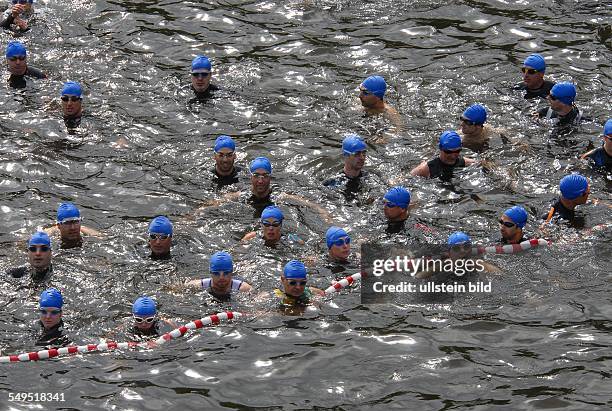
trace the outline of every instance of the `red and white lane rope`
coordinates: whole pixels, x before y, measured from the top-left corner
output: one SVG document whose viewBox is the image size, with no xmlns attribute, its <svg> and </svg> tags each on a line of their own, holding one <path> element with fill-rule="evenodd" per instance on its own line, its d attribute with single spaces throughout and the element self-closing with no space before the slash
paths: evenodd
<svg viewBox="0 0 612 411">
<path fill-rule="evenodd" d="M 532 239 L 516 244 L 511 244 L 491 246 L 480 246 L 472 248 L 472 255 L 479 255 L 487 253 L 504 254 L 513 254 L 537 247 L 549 246 L 552 242 L 548 240 L 542 239 Z"/>
<path fill-rule="evenodd" d="M 225 321 L 240 318 L 243 314 L 231 311 L 214 314 L 188 323 L 161 336 L 156 341 L 140 342 L 123 342 L 119 343 L 111 341 L 99 344 L 92 344 L 77 346 L 71 346 L 54 349 L 45 350 L 0 357 L 0 363 L 36 361 L 57 357 L 63 355 L 68 355 L 80 353 L 112 351 L 118 349 L 143 348 L 152 348 L 163 344 L 169 341 L 183 336 L 189 330 L 193 330 L 201 328 L 208 325 L 215 325 Z"/>
<path fill-rule="evenodd" d="M 344 278 L 334 283 L 324 291 L 326 295 L 332 294 L 339 291 L 340 290 L 345 287 L 352 284 L 357 280 L 361 279 L 361 275 L 360 273 L 356 273 L 356 274 L 351 275 Z"/>
</svg>

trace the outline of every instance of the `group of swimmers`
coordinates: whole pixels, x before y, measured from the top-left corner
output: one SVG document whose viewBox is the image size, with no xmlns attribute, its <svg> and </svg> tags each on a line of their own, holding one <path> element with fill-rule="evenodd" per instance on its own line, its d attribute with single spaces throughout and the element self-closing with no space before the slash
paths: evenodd
<svg viewBox="0 0 612 411">
<path fill-rule="evenodd" d="M 272 163 L 267 157 L 256 157 L 249 166 L 251 189 L 246 201 L 254 206 L 262 228 L 261 237 L 267 247 L 278 247 L 284 240 L 300 243 L 301 239 L 294 235 L 283 236 L 282 229 L 284 215 L 277 203 L 279 199 L 288 197 L 316 210 L 329 226 L 325 238 L 330 260 L 345 263 L 351 254 L 351 238 L 345 229 L 332 225 L 331 215 L 321 206 L 299 196 L 278 193 L 274 197 L 271 189 Z M 486 150 L 490 139 L 497 131 L 486 124 L 488 113 L 482 104 L 472 104 L 460 116 L 460 131 L 448 130 L 441 133 L 438 144 L 439 152 L 435 158 L 420 164 L 411 171 L 411 175 L 429 178 L 451 179 L 454 169 L 475 164 L 475 160 L 460 155 L 464 146 L 476 152 Z M 83 235 L 95 236 L 102 235 L 94 229 L 81 225 L 81 213 L 73 203 L 62 203 L 58 208 L 56 225 L 32 235 L 27 243 L 29 265 L 8 270 L 11 278 L 27 278 L 43 283 L 52 273 L 52 251 L 50 234 L 59 234 L 62 249 L 82 246 Z M 524 91 L 525 98 L 546 98 L 550 106 L 534 113 L 539 118 L 550 120 L 555 128 L 565 133 L 585 118 L 575 105 L 576 89 L 572 83 L 555 83 L 544 78 L 546 67 L 544 58 L 537 53 L 526 58 L 521 69 L 524 79 L 516 88 Z M 209 267 L 210 277 L 187 280 L 183 286 L 203 289 L 219 300 L 228 300 L 234 292 L 251 292 L 253 286 L 235 276 L 232 256 L 227 251 L 219 251 L 210 256 Z M 366 142 L 359 135 L 347 135 L 342 142 L 343 170 L 339 176 L 325 181 L 322 185 L 335 189 L 340 187 L 347 192 L 358 192 L 369 175 L 364 169 L 367 152 Z M 308 286 L 307 268 L 303 261 L 292 260 L 285 264 L 280 280 L 281 288 L 273 290 L 284 305 L 308 305 L 314 296 L 323 295 L 323 290 Z M 561 195 L 543 217 L 543 221 L 574 220 L 576 207 L 586 202 L 590 192 L 589 181 L 583 176 L 574 172 L 562 178 L 559 186 Z M 50 287 L 41 293 L 39 301 L 41 336 L 39 342 L 44 345 L 57 344 L 63 337 L 62 309 L 64 301 L 60 291 Z M 381 115 L 397 126 L 402 122 L 398 112 L 384 100 L 387 84 L 382 76 L 370 76 L 359 85 L 359 98 L 363 109 L 367 115 Z M 231 186 L 240 180 L 242 168 L 236 164 L 236 144 L 230 136 L 221 135 L 217 138 L 213 147 L 215 164 L 210 177 L 220 186 Z M 382 197 L 383 211 L 389 233 L 403 232 L 411 207 L 411 193 L 405 186 L 391 187 Z M 10 41 L 5 49 L 10 86 L 16 88 L 27 87 L 26 78 L 45 79 L 47 74 L 27 64 L 27 47 L 19 41 Z M 167 216 L 157 216 L 150 222 L 147 234 L 152 259 L 162 259 L 170 257 L 174 227 Z M 83 90 L 79 82 L 69 81 L 64 83 L 60 93 L 64 122 L 69 130 L 78 129 L 83 113 Z M 516 244 L 525 240 L 524 231 L 529 215 L 522 206 L 513 206 L 503 212 L 499 219 L 501 244 Z M 143 335 L 156 335 L 160 318 L 154 298 L 140 295 L 132 305 L 134 330 Z M 191 89 L 197 99 L 206 100 L 219 88 L 212 81 L 212 63 L 207 56 L 196 56 L 191 63 Z M 612 171 L 612 120 L 608 120 L 604 126 L 602 146 L 583 155 L 595 167 Z M 27 15 L 32 13 L 32 0 L 13 0 L 13 5 L 0 24 L 4 28 L 23 32 L 28 30 Z M 456 231 L 448 237 L 448 247 L 460 246 L 472 243 L 468 234 Z M 199 211 L 225 200 L 234 200 L 242 193 L 234 192 L 203 205 Z M 243 241 L 251 241 L 258 235 L 254 232 L 244 236 Z"/>
</svg>

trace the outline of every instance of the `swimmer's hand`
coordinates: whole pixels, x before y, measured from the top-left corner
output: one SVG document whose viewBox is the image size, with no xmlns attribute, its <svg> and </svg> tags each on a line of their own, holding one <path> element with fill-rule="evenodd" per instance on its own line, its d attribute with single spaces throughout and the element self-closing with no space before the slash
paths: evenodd
<svg viewBox="0 0 612 411">
<path fill-rule="evenodd" d="M 25 6 L 21 4 L 16 4 L 12 7 L 11 12 L 12 16 L 15 18 L 17 18 L 20 14 L 24 12 L 25 8 Z"/>
<path fill-rule="evenodd" d="M 241 240 L 241 242 L 245 242 L 250 241 L 255 237 L 257 233 L 254 231 L 253 231 L 244 235 L 244 236 Z"/>
</svg>

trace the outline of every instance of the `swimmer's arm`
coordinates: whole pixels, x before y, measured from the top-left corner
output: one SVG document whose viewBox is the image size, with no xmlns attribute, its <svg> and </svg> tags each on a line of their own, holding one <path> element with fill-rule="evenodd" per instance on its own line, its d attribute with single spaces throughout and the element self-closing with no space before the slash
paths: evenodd
<svg viewBox="0 0 612 411">
<path fill-rule="evenodd" d="M 415 278 L 420 279 L 425 279 L 431 277 L 434 273 L 434 271 L 429 270 L 427 271 L 422 271 L 415 274 Z"/>
<path fill-rule="evenodd" d="M 464 159 L 466 166 L 469 166 L 476 163 L 477 161 L 474 159 L 464 157 Z"/>
<path fill-rule="evenodd" d="M 240 286 L 239 291 L 241 292 L 250 293 L 253 288 L 251 285 L 243 281 L 241 285 Z"/>
<path fill-rule="evenodd" d="M 192 280 L 189 280 L 185 282 L 183 286 L 186 288 L 196 288 L 201 289 L 202 287 L 202 280 L 200 279 L 196 279 Z"/>
<path fill-rule="evenodd" d="M 91 236 L 100 238 L 104 236 L 102 233 L 90 227 L 85 226 L 81 226 L 81 233 L 88 236 Z"/>
<path fill-rule="evenodd" d="M 498 273 L 502 272 L 502 270 L 494 264 L 486 262 L 481 260 L 481 264 L 484 268 L 484 272 L 485 271 L 489 273 Z"/>
<path fill-rule="evenodd" d="M 403 122 L 401 116 L 394 107 L 388 106 L 390 105 L 385 105 L 385 117 L 391 122 L 395 129 L 391 131 L 395 133 L 403 132 L 404 128 Z"/>
<path fill-rule="evenodd" d="M 235 201 L 239 198 L 242 193 L 238 191 L 239 192 L 233 192 L 224 194 L 221 198 L 217 199 L 209 199 L 207 200 L 193 212 L 193 216 L 198 215 L 206 209 L 212 207 L 216 207 L 221 205 L 227 202 Z"/>
<path fill-rule="evenodd" d="M 589 151 L 585 153 L 580 156 L 580 159 L 584 160 L 591 155 L 598 149 L 596 148 L 594 149 Z"/>
<path fill-rule="evenodd" d="M 429 168 L 427 164 L 427 161 L 424 161 L 416 167 L 411 170 L 410 174 L 413 176 L 418 176 L 428 178 L 430 177 L 430 173 Z"/>
<path fill-rule="evenodd" d="M 325 296 L 325 294 L 324 290 L 314 287 L 309 287 L 310 291 L 317 296 Z"/>
<path fill-rule="evenodd" d="M 244 235 L 242 239 L 239 241 L 243 242 L 247 242 L 250 241 L 256 237 L 257 233 L 255 230 Z"/>
<path fill-rule="evenodd" d="M 178 327 L 178 325 L 172 321 L 167 319 L 160 316 L 159 319 L 164 323 L 168 325 L 173 329 L 179 328 Z"/>
<path fill-rule="evenodd" d="M 44 231 L 50 236 L 54 235 L 59 234 L 59 229 L 56 224 L 47 228 L 44 228 Z"/>
<path fill-rule="evenodd" d="M 289 199 L 297 202 L 305 206 L 313 209 L 318 212 L 323 220 L 329 224 L 333 224 L 333 218 L 329 212 L 319 205 L 301 196 L 286 193 L 282 193 L 279 197 L 282 199 Z"/>
</svg>

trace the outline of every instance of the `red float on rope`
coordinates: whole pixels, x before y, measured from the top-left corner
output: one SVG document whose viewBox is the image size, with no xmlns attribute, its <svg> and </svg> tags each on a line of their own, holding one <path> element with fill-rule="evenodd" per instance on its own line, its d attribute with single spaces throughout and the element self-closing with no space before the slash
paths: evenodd
<svg viewBox="0 0 612 411">
<path fill-rule="evenodd" d="M 361 273 L 357 273 L 350 276 L 348 276 L 336 282 L 330 286 L 324 291 L 326 295 L 331 294 L 338 291 L 343 288 L 351 284 L 355 281 L 361 279 Z"/>
<path fill-rule="evenodd" d="M 504 254 L 513 254 L 541 246 L 547 246 L 553 243 L 549 240 L 541 239 L 531 239 L 525 241 L 518 244 L 513 244 L 490 246 L 486 247 L 482 246 L 474 247 L 473 246 L 471 255 L 478 255 L 487 253 Z"/>
</svg>

